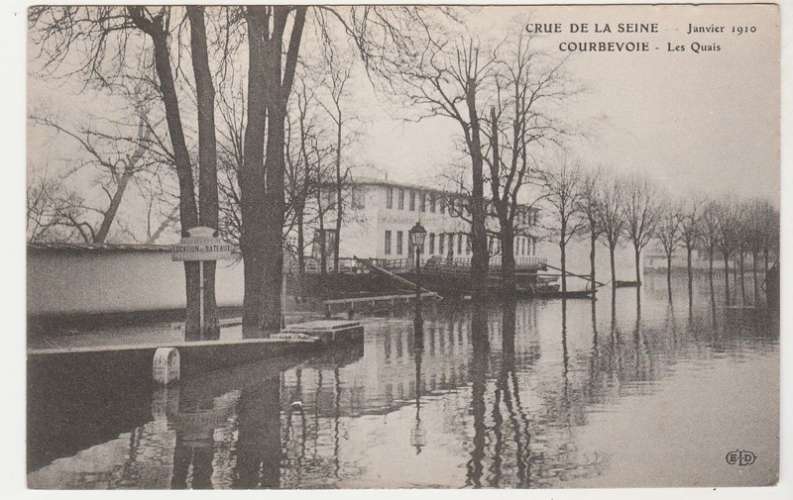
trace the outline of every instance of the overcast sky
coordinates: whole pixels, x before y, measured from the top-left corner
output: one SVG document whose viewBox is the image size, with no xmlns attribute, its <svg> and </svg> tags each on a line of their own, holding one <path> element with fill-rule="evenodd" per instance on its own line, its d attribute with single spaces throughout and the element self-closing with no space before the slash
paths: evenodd
<svg viewBox="0 0 793 500">
<path fill-rule="evenodd" d="M 565 107 L 565 119 L 586 131 L 586 137 L 573 142 L 573 149 L 586 165 L 602 165 L 625 171 L 641 171 L 657 179 L 675 193 L 699 188 L 717 195 L 732 193 L 743 196 L 761 196 L 777 202 L 779 181 L 779 31 L 776 8 L 769 6 L 654 7 L 648 6 L 570 7 L 480 7 L 465 15 L 469 30 L 484 39 L 498 40 L 531 19 L 533 23 L 562 23 L 564 33 L 541 35 L 535 42 L 553 56 L 562 58 L 558 43 L 565 41 L 647 41 L 652 49 L 647 53 L 582 53 L 572 55 L 566 63 L 570 76 L 587 90 Z M 364 133 L 355 153 L 357 163 L 369 163 L 389 172 L 390 178 L 418 182 L 431 182 L 455 154 L 455 142 L 460 136 L 459 126 L 449 119 L 435 118 L 416 123 L 403 120 L 404 112 L 392 99 L 376 93 L 366 79 L 359 75 L 353 87 L 355 104 L 362 119 Z M 78 117 L 92 111 L 101 114 L 105 102 L 90 93 L 77 94 L 79 87 L 29 78 L 28 109 L 45 107 L 58 116 Z M 71 154 L 62 140 L 54 140 L 37 127 L 29 133 L 29 165 L 39 167 Z M 756 32 L 739 36 L 732 33 L 687 36 L 689 22 L 697 25 L 756 26 Z M 687 45 L 694 41 L 720 45 L 720 51 L 697 54 L 667 52 L 667 43 Z M 614 33 L 575 35 L 568 33 L 570 23 L 609 23 Z M 618 23 L 658 23 L 658 34 L 620 34 L 615 31 Z"/>
<path fill-rule="evenodd" d="M 773 6 L 687 7 L 614 6 L 610 7 L 585 7 L 485 8 L 475 15 L 497 35 L 516 18 L 532 18 L 532 22 L 560 22 L 565 26 L 572 22 L 609 23 L 614 30 L 618 22 L 658 22 L 658 35 L 593 34 L 572 36 L 568 33 L 545 35 L 538 40 L 551 54 L 558 54 L 558 43 L 569 40 L 645 40 L 661 49 L 639 54 L 587 53 L 570 56 L 568 69 L 588 90 L 568 105 L 569 119 L 582 124 L 588 138 L 578 141 L 575 148 L 585 163 L 645 172 L 677 192 L 697 187 L 718 194 L 728 193 L 777 199 L 779 186 L 779 54 L 777 17 Z M 367 155 L 377 165 L 388 166 L 418 181 L 431 176 L 428 164 L 439 170 L 449 157 L 449 145 L 459 133 L 456 123 L 440 118 L 417 124 L 388 119 L 386 110 L 377 113 L 384 116 L 368 127 Z M 731 34 L 686 37 L 689 23 L 758 26 L 755 35 L 735 36 Z M 696 54 L 666 52 L 666 42 L 686 44 L 695 41 L 719 44 L 721 51 Z"/>
</svg>

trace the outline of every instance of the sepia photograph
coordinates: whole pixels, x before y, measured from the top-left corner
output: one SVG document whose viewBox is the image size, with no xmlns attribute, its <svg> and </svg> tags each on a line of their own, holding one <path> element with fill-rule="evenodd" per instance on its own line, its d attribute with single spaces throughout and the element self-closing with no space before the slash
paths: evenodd
<svg viewBox="0 0 793 500">
<path fill-rule="evenodd" d="M 24 395 L 23 477 L 27 490 L 304 489 L 533 489 L 774 487 L 780 479 L 780 348 L 782 42 L 778 2 L 689 4 L 222 4 L 27 4 L 18 13 L 24 28 L 24 132 L 25 280 L 24 379 L 13 382 Z"/>
</svg>

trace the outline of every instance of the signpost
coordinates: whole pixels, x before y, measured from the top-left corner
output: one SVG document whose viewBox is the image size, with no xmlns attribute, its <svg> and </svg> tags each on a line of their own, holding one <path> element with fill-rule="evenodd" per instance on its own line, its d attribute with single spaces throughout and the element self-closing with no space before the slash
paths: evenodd
<svg viewBox="0 0 793 500">
<path fill-rule="evenodd" d="M 199 261 L 199 267 L 200 296 L 199 305 L 199 330 L 203 335 L 204 327 L 204 303 L 205 297 L 204 272 L 204 261 L 229 260 L 232 256 L 233 245 L 225 242 L 216 236 L 216 230 L 212 228 L 199 226 L 187 230 L 189 236 L 183 237 L 179 243 L 172 247 L 172 261 Z"/>
</svg>

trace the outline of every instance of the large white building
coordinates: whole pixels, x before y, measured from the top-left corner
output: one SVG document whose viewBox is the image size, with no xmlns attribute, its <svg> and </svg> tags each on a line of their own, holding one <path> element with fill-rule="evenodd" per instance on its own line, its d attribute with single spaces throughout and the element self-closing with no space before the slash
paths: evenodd
<svg viewBox="0 0 793 500">
<path fill-rule="evenodd" d="M 431 187 L 371 178 L 357 178 L 350 188 L 346 189 L 350 208 L 343 221 L 340 240 L 340 258 L 358 257 L 382 259 L 404 259 L 409 257 L 409 230 L 419 221 L 427 231 L 422 254 L 423 261 L 435 256 L 457 260 L 471 258 L 470 228 L 466 197 L 458 194 Z M 516 222 L 516 234 L 514 246 L 516 261 L 527 260 L 536 255 L 538 234 L 534 229 L 537 219 L 537 209 L 522 206 Z M 492 237 L 490 246 L 492 259 L 500 259 L 499 239 Z M 325 195 L 326 204 L 332 207 L 335 203 L 335 191 L 329 190 Z M 498 221 L 491 216 L 487 222 L 488 229 L 494 233 L 498 231 Z M 324 224 L 325 228 L 334 228 L 334 216 L 331 212 Z M 314 245 L 312 255 L 317 257 L 318 245 Z"/>
</svg>

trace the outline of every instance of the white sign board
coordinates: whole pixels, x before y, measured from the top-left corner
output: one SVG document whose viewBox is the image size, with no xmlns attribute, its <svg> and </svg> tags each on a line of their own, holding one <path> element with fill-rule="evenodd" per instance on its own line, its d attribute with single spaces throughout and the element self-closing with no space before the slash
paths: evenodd
<svg viewBox="0 0 793 500">
<path fill-rule="evenodd" d="M 234 246 L 214 236 L 215 230 L 207 227 L 196 227 L 188 230 L 189 236 L 184 238 L 177 244 L 173 246 L 172 253 L 172 260 L 177 261 L 206 261 L 225 260 L 231 258 Z"/>
</svg>

